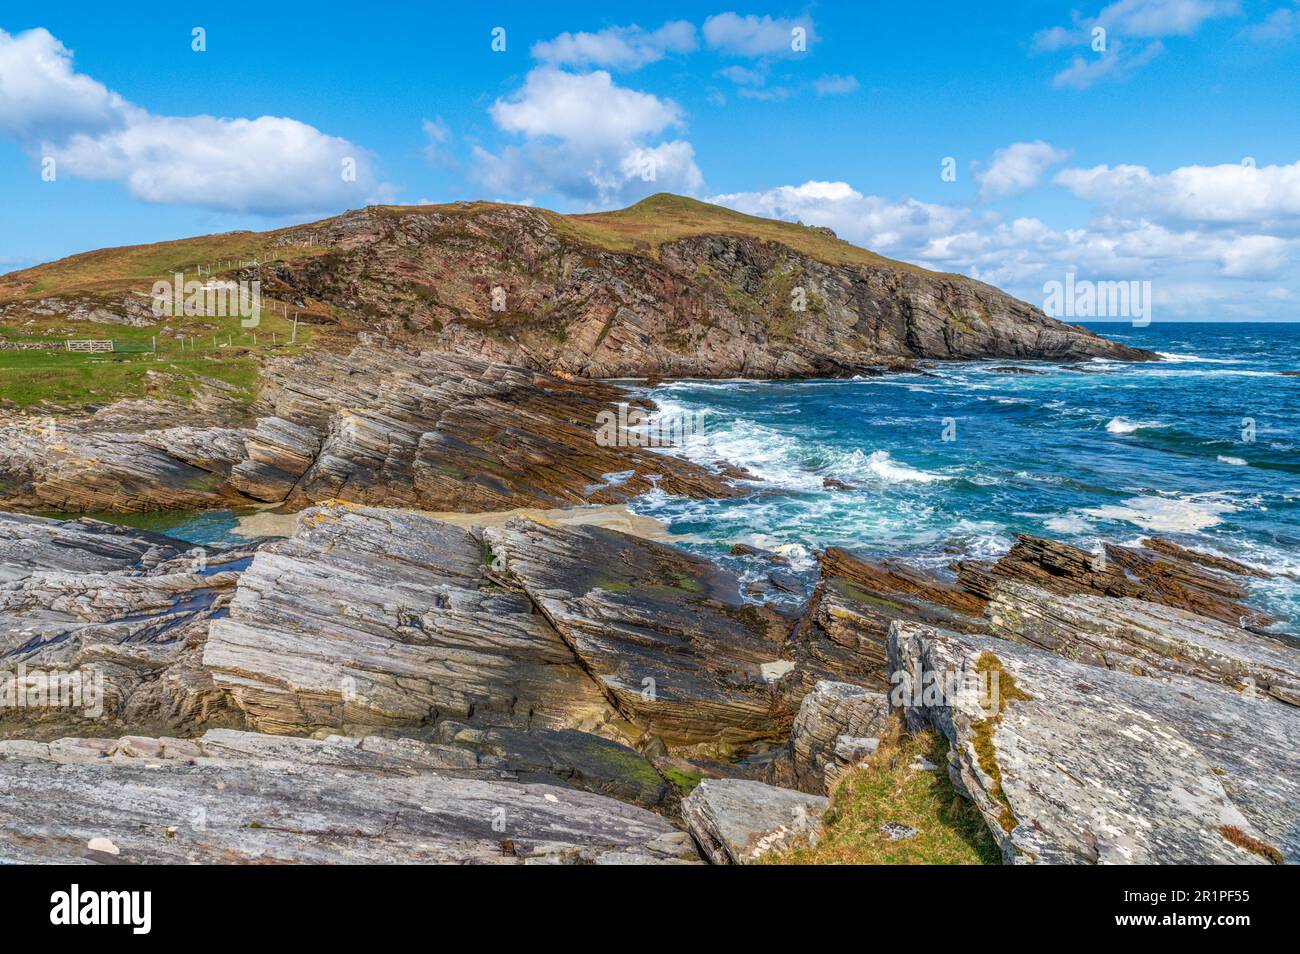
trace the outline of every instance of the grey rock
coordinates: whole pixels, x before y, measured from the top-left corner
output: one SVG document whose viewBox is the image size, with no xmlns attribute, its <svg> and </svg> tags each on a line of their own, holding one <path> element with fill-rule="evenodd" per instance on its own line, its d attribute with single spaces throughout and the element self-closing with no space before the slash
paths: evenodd
<svg viewBox="0 0 1300 954">
<path fill-rule="evenodd" d="M 793 715 L 793 701 L 783 696 L 768 676 L 792 665 L 780 657 L 790 621 L 772 609 L 744 603 L 737 579 L 710 562 L 672 547 L 598 527 L 559 527 L 521 518 L 484 532 L 502 572 L 514 578 L 555 627 L 624 716 L 649 733 L 661 736 L 670 747 L 710 743 L 738 744 L 786 737 Z"/>
<path fill-rule="evenodd" d="M 0 861 L 11 863 L 418 863 L 679 863 L 699 860 L 688 836 L 662 817 L 638 807 L 576 789 L 501 780 L 465 761 L 465 750 L 408 740 L 333 737 L 320 741 L 214 729 L 195 741 L 166 738 L 64 739 L 49 743 L 0 742 Z"/>
<path fill-rule="evenodd" d="M 600 731 L 617 716 L 561 638 L 524 596 L 494 582 L 482 542 L 470 531 L 417 514 L 337 503 L 303 511 L 293 538 L 266 544 L 241 576 L 227 616 L 213 621 L 203 659 L 218 685 L 229 691 L 253 728 L 267 733 L 309 734 L 327 731 L 361 735 L 383 728 L 430 726 L 443 718 L 519 727 L 570 728 Z"/>
<path fill-rule="evenodd" d="M 1266 858 L 1229 840 L 1235 833 L 1276 850 L 1290 862 L 1300 861 L 1300 779 L 1295 754 L 1300 743 L 1300 711 L 1266 698 L 1252 698 L 1207 682 L 1175 676 L 1154 679 L 1075 662 L 1049 652 L 990 637 L 949 632 L 919 624 L 899 622 L 890 630 L 891 669 L 912 679 L 949 681 L 958 689 L 937 699 L 904 697 L 904 715 L 912 729 L 931 724 L 950 741 L 949 777 L 981 810 L 1008 863 L 1264 863 Z M 997 682 L 999 704 L 980 688 L 980 667 L 1003 670 Z"/>
<path fill-rule="evenodd" d="M 918 829 L 901 823 L 891 822 L 886 822 L 879 830 L 889 841 L 908 840 L 916 837 L 919 833 Z"/>
<path fill-rule="evenodd" d="M 1235 689 L 1257 692 L 1293 705 L 1300 705 L 1300 650 L 1289 642 L 1267 638 L 1187 611 L 1132 598 L 1117 599 L 1088 595 L 1066 597 L 1024 584 L 1001 582 L 995 588 L 987 610 L 991 633 L 1055 652 L 1067 658 L 1142 675 L 1174 674 L 1197 677 Z"/>
<path fill-rule="evenodd" d="M 821 681 L 803 699 L 794 722 L 792 737 L 794 785 L 802 791 L 818 794 L 828 792 L 847 768 L 857 764 L 873 753 L 889 718 L 889 704 L 884 693 L 844 683 Z"/>
<path fill-rule="evenodd" d="M 822 831 L 822 816 L 829 807 L 829 799 L 744 779 L 704 779 L 682 803 L 683 818 L 705 857 L 715 864 L 745 864 L 754 862 L 767 853 L 816 843 Z"/>
</svg>

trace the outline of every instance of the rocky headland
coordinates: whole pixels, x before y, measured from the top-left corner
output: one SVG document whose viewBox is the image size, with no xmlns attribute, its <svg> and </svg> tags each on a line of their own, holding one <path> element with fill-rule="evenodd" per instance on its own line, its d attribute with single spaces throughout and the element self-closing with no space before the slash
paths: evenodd
<svg viewBox="0 0 1300 954">
<path fill-rule="evenodd" d="M 1159 537 L 1089 553 L 1053 540 L 1024 536 L 997 561 L 956 560 L 941 573 L 843 548 L 826 549 L 811 580 L 776 562 L 758 584 L 666 541 L 583 517 L 655 490 L 696 499 L 736 496 L 743 471 L 695 465 L 637 440 L 634 427 L 599 441 L 600 422 L 654 409 L 604 377 L 865 375 L 917 369 L 919 359 L 1147 360 L 1155 357 L 1057 321 L 987 285 L 886 260 L 825 233 L 661 195 L 622 212 L 579 217 L 487 203 L 354 212 L 307 227 L 224 237 L 233 252 L 255 239 L 268 296 L 302 311 L 319 333 L 312 347 L 259 358 L 253 398 L 212 377 L 190 395 L 0 409 L 0 861 L 253 862 L 745 863 L 808 859 L 853 819 L 873 819 L 860 845 L 921 845 L 910 858 L 1045 863 L 1300 862 L 1300 649 L 1250 598 L 1262 570 Z M 118 255 L 139 272 L 140 248 L 101 254 L 94 288 L 80 285 L 78 258 L 4 277 L 0 313 L 5 323 L 147 324 L 129 282 L 103 278 Z M 269 507 L 284 532 L 234 549 L 199 547 L 72 514 Z M 941 812 L 869 800 L 879 774 L 949 800 Z M 149 252 L 179 266 L 198 252 L 183 241 Z"/>
</svg>

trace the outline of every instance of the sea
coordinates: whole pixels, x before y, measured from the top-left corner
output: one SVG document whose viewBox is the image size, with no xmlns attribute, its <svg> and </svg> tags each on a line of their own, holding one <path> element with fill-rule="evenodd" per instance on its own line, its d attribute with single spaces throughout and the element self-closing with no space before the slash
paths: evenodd
<svg viewBox="0 0 1300 954">
<path fill-rule="evenodd" d="M 664 522 L 683 546 L 729 564 L 747 578 L 765 572 L 753 559 L 728 556 L 735 542 L 778 552 L 810 571 L 818 548 L 833 544 L 934 568 L 963 558 L 994 559 L 1008 550 L 1018 532 L 1046 536 L 1098 552 L 1103 541 L 1134 545 L 1150 534 L 1259 566 L 1276 575 L 1253 584 L 1255 604 L 1283 619 L 1287 633 L 1300 627 L 1300 377 L 1281 373 L 1300 371 L 1300 323 L 1153 323 L 1145 327 L 1110 323 L 1093 326 L 1100 334 L 1162 355 L 1160 363 L 1128 363 L 1094 360 L 1076 366 L 1026 361 L 933 362 L 916 373 L 842 380 L 766 381 L 676 381 L 643 390 L 666 416 L 703 413 L 703 426 L 668 450 L 709 466 L 738 465 L 754 477 L 735 500 L 689 500 L 655 492 L 634 501 L 631 509 Z M 1038 373 L 1016 374 L 996 371 L 1007 366 Z"/>
</svg>

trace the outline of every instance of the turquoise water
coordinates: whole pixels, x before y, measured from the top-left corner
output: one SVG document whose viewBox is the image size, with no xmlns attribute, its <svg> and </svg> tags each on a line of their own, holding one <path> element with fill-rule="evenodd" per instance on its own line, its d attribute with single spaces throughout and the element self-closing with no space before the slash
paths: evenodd
<svg viewBox="0 0 1300 954">
<path fill-rule="evenodd" d="M 748 494 L 736 500 L 691 501 L 654 493 L 635 502 L 637 512 L 664 520 L 689 548 L 720 558 L 734 541 L 780 550 L 809 567 L 813 548 L 837 543 L 937 566 L 963 556 L 990 558 L 1005 552 L 1017 531 L 1046 535 L 1092 549 L 1103 539 L 1131 543 L 1152 532 L 1292 575 L 1259 584 L 1258 601 L 1294 623 L 1300 619 L 1300 378 L 1277 373 L 1300 370 L 1300 325 L 1230 324 L 1154 324 L 1146 328 L 1098 324 L 1105 335 L 1164 354 L 1168 360 L 1147 365 L 1089 361 L 1085 373 L 1044 363 L 1003 361 L 935 365 L 926 373 L 845 381 L 761 382 L 674 382 L 645 391 L 665 413 L 705 411 L 706 426 L 675 452 L 707 464 L 736 463 L 762 479 L 745 485 Z M 998 374 L 990 369 L 1011 364 L 1048 373 L 1035 375 Z M 824 477 L 852 484 L 850 491 L 825 489 Z M 734 560 L 743 573 L 758 569 Z"/>
<path fill-rule="evenodd" d="M 137 513 L 119 513 L 113 512 L 79 513 L 50 512 L 42 515 L 62 519 L 91 518 L 122 526 L 159 533 L 199 546 L 220 548 L 243 547 L 250 543 L 250 538 L 237 533 L 240 517 L 257 512 L 252 509 L 215 509 L 202 511 L 172 511 Z"/>
</svg>

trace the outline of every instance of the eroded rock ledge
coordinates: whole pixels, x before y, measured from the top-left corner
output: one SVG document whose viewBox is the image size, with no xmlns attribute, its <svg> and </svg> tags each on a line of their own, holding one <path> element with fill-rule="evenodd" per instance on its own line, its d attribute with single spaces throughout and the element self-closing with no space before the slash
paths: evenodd
<svg viewBox="0 0 1300 954">
<path fill-rule="evenodd" d="M 725 475 L 637 446 L 604 446 L 596 440 L 605 412 L 618 420 L 618 403 L 630 400 L 619 388 L 594 382 L 570 380 L 468 357 L 361 347 L 344 356 L 318 350 L 298 358 L 273 360 L 264 369 L 263 393 L 252 411 L 225 403 L 208 411 L 149 401 L 122 402 L 82 417 L 16 417 L 0 420 L 0 507 L 78 512 L 195 509 L 261 502 L 283 503 L 295 509 L 333 498 L 438 511 L 476 511 L 622 503 L 655 487 L 684 496 L 725 497 L 737 494 Z"/>
</svg>

